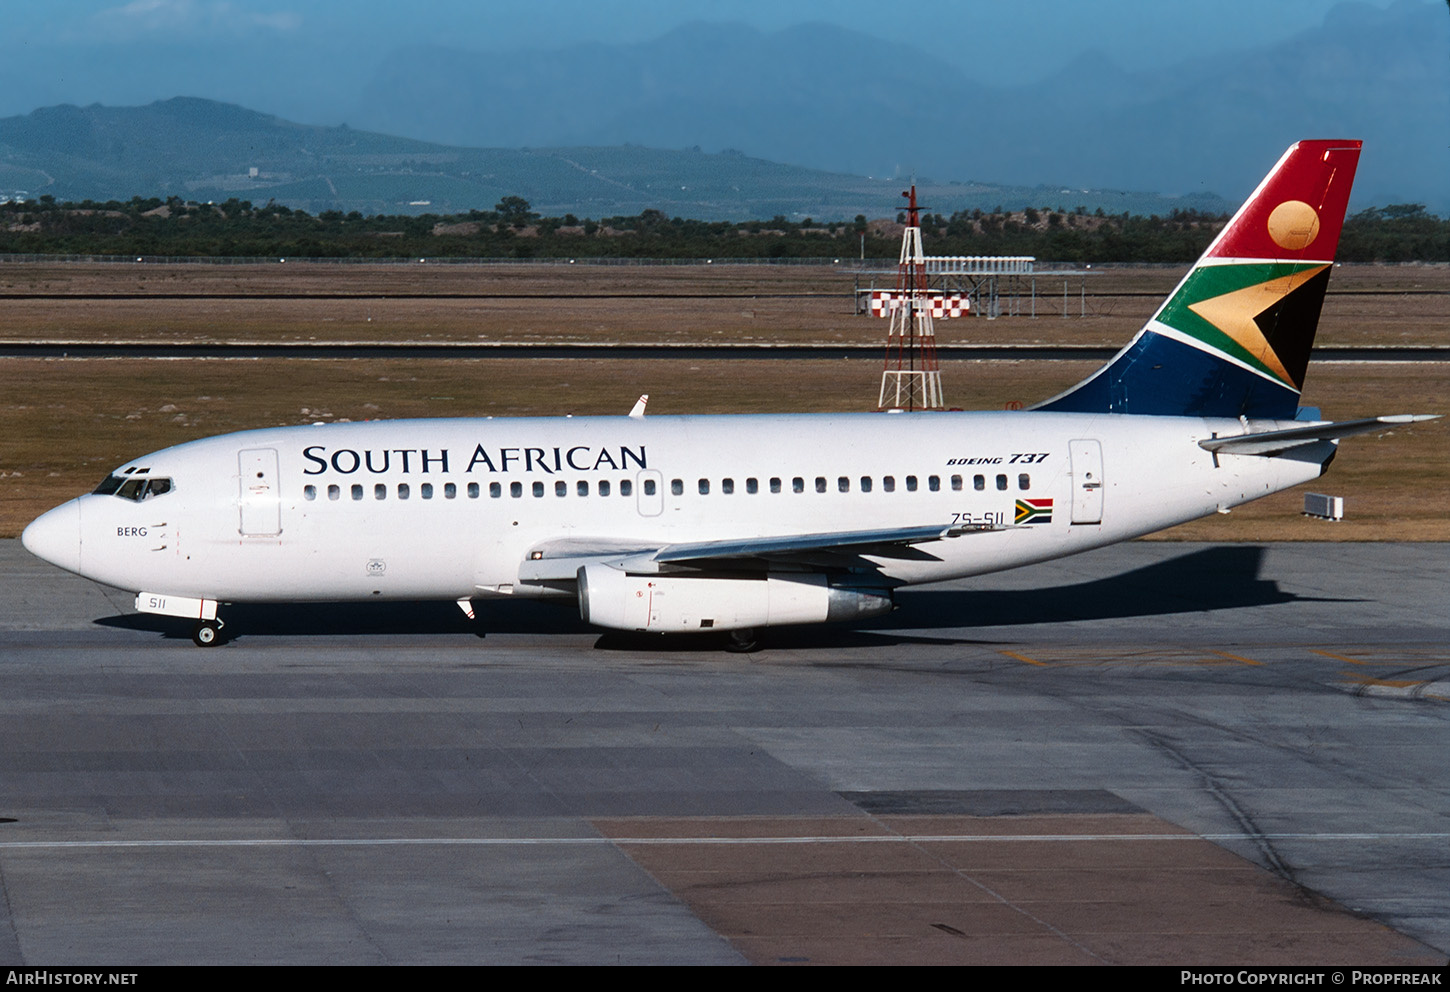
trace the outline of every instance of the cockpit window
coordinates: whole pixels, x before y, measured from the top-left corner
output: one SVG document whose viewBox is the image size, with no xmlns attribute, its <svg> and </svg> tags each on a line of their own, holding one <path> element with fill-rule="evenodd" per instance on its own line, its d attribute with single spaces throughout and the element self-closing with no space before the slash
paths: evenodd
<svg viewBox="0 0 1450 992">
<path fill-rule="evenodd" d="M 128 477 L 117 475 L 108 475 L 93 492 L 98 495 L 114 495 L 131 501 L 138 502 L 170 492 L 173 488 L 172 479 L 163 477 L 150 478 L 140 477 Z"/>
</svg>

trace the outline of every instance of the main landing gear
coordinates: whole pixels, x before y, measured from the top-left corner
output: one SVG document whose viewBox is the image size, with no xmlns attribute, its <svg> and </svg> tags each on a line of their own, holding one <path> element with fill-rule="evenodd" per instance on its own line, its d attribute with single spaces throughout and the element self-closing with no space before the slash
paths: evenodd
<svg viewBox="0 0 1450 992">
<path fill-rule="evenodd" d="M 731 653 L 750 653 L 759 649 L 760 641 L 756 628 L 746 628 L 729 631 L 724 650 Z"/>
</svg>

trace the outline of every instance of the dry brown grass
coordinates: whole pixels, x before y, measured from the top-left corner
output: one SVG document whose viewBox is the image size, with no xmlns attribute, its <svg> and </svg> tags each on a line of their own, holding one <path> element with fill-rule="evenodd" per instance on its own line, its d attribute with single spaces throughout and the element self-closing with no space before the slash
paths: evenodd
<svg viewBox="0 0 1450 992">
<path fill-rule="evenodd" d="M 281 342 L 326 341 L 708 342 L 875 343 L 884 337 L 883 322 L 853 314 L 854 274 L 829 267 L 711 266 L 373 265 L 317 264 L 250 266 L 9 263 L 0 266 L 0 339 L 15 341 Z M 1068 278 L 1067 318 L 1063 318 L 1062 278 L 1039 277 L 1036 319 L 1026 298 L 1016 300 L 1017 316 L 939 321 L 936 329 L 942 343 L 1028 343 L 1108 346 L 1123 343 L 1135 332 L 1182 275 L 1182 268 L 1111 269 Z M 1450 266 L 1344 266 L 1336 272 L 1319 333 L 1321 345 L 1450 344 Z M 388 293 L 463 294 L 471 298 L 385 299 Z M 76 296 L 95 293 L 146 294 L 152 298 L 96 300 Z M 323 294 L 323 299 L 264 299 L 267 294 Z M 153 293 L 205 294 L 205 299 L 163 299 Z M 863 277 L 862 284 L 891 285 L 891 276 Z M 1086 290 L 1087 317 L 1081 317 L 1080 283 Z M 44 299 L 15 299 L 29 293 L 50 294 Z"/>
</svg>

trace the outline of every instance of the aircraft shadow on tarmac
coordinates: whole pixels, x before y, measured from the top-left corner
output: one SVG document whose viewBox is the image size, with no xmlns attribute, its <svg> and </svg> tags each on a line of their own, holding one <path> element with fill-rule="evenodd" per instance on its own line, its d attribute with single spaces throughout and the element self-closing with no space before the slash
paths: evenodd
<svg viewBox="0 0 1450 992">
<path fill-rule="evenodd" d="M 898 596 L 899 610 L 868 622 L 869 629 L 822 625 L 771 629 L 769 641 L 775 647 L 821 647 L 962 640 L 935 632 L 943 629 L 1015 626 L 1159 616 L 1254 607 L 1312 600 L 1282 590 L 1277 581 L 1259 577 L 1267 550 L 1261 546 L 1228 546 L 1201 549 L 1117 575 L 1072 584 L 1028 589 L 907 589 Z M 239 604 L 223 608 L 227 636 L 328 636 L 382 634 L 578 634 L 598 631 L 584 624 L 570 603 L 490 599 L 475 602 L 476 621 L 469 621 L 453 603 L 377 603 Z M 608 650 L 717 650 L 718 638 L 694 636 L 667 637 L 611 632 L 600 635 L 595 647 Z M 95 619 L 100 626 L 156 632 L 167 638 L 190 638 L 191 621 L 145 614 L 126 614 Z"/>
</svg>

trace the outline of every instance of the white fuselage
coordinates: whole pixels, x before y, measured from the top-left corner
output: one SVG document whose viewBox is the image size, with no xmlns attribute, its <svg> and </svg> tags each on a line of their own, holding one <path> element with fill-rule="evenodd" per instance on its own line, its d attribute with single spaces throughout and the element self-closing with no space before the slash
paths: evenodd
<svg viewBox="0 0 1450 992">
<path fill-rule="evenodd" d="M 658 548 L 672 544 L 918 526 L 1001 527 L 921 545 L 926 554 L 872 559 L 890 585 L 924 582 L 999 570 L 1087 550 L 1191 520 L 1316 478 L 1334 449 L 1331 441 L 1308 446 L 1295 458 L 1213 454 L 1195 442 L 1246 431 L 1238 420 L 1018 412 L 968 413 L 414 420 L 265 429 L 194 441 L 129 462 L 117 474 L 170 479 L 170 491 L 137 502 L 115 495 L 86 495 L 42 517 L 27 533 L 27 545 L 72 571 L 123 589 L 226 602 L 459 599 L 488 594 L 559 594 L 557 589 L 520 585 L 520 566 L 538 549 L 560 541 L 578 547 Z M 74 527 L 74 555 L 63 537 Z"/>
</svg>

